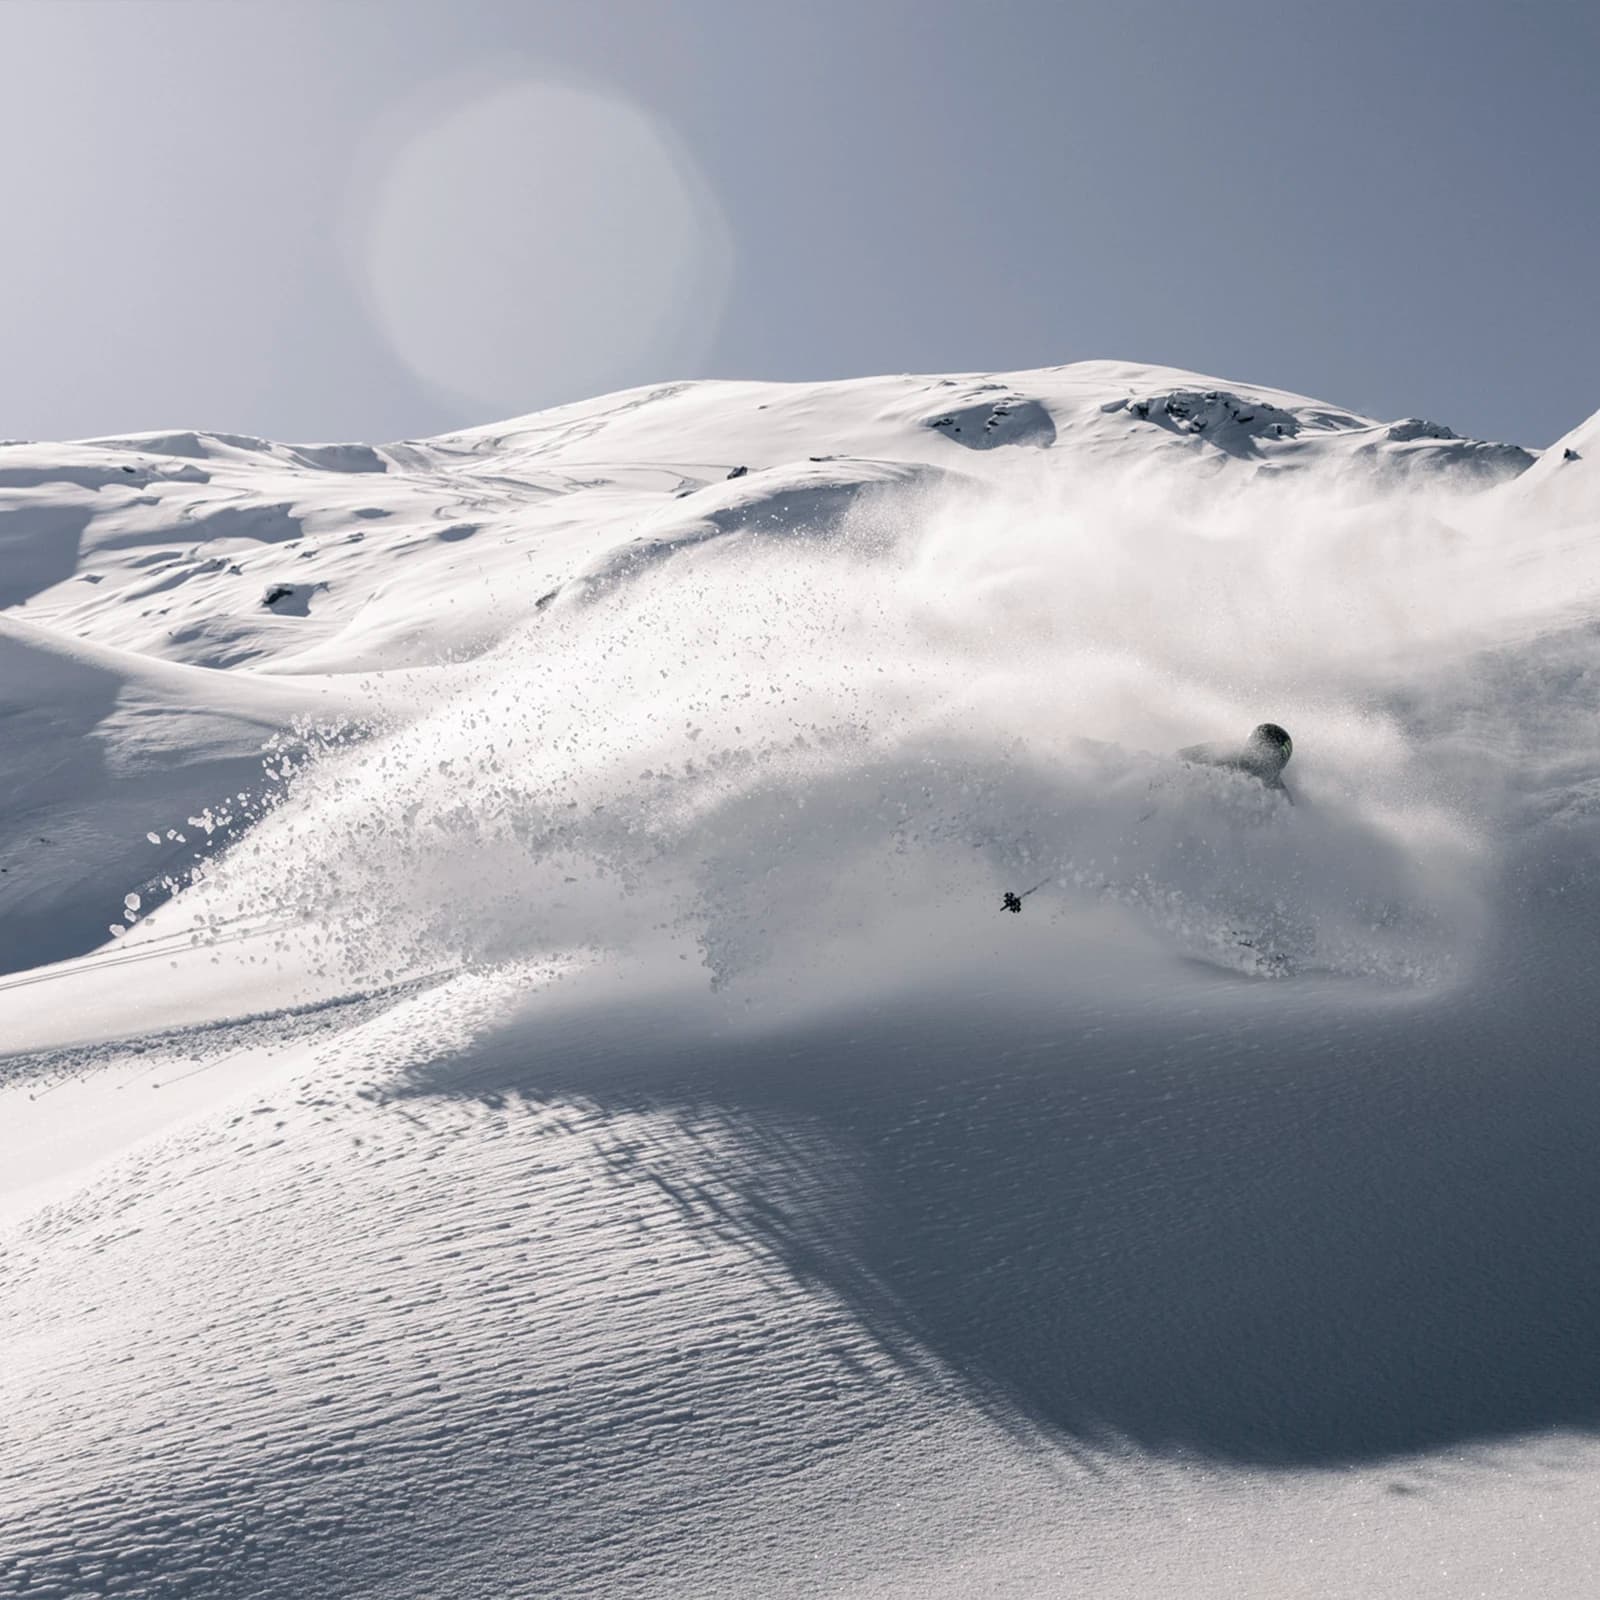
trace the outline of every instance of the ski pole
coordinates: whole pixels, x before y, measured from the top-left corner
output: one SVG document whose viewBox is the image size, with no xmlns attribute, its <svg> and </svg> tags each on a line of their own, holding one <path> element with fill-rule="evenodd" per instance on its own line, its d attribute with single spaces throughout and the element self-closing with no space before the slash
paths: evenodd
<svg viewBox="0 0 1600 1600">
<path fill-rule="evenodd" d="M 1007 890 L 1002 897 L 1001 908 L 1005 910 L 1020 914 L 1022 900 L 1050 882 L 1052 878 L 1048 877 L 1019 895 Z"/>
</svg>

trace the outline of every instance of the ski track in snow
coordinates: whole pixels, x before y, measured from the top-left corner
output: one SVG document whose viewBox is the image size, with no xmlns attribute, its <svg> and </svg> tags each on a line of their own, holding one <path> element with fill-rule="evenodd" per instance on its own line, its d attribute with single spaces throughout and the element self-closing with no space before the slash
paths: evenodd
<svg viewBox="0 0 1600 1600">
<path fill-rule="evenodd" d="M 0 1350 L 0 1597 L 235 1595 L 1579 1594 L 1592 1590 L 1600 1378 L 1587 1339 L 1600 1294 L 1585 1244 L 1595 1211 L 1588 973 L 1600 914 L 1595 421 L 1540 456 L 1166 369 L 1093 362 L 1047 372 L 806 385 L 670 384 L 451 436 L 370 449 L 183 433 L 0 450 Z M 1166 753 L 1273 716 L 1295 731 L 1294 806 Z M 1000 890 L 1039 884 L 1020 918 L 997 914 Z"/>
</svg>

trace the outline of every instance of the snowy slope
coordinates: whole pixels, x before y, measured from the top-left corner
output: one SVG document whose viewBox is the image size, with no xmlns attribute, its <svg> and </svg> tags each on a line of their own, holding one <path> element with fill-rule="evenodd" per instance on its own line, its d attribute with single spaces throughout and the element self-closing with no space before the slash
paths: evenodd
<svg viewBox="0 0 1600 1600">
<path fill-rule="evenodd" d="M 0 1594 L 1552 1594 L 1592 1588 L 1596 1417 L 1592 1035 L 1600 805 L 1600 421 L 1534 454 L 1176 370 L 1096 361 L 1041 372 L 800 385 L 693 383 L 638 390 L 429 441 L 312 447 L 189 432 L 0 447 L 0 1243 L 7 1393 L 0 1417 Z M 1243 779 L 1182 766 L 1170 752 L 1270 718 L 1294 731 L 1293 809 Z M 1020 918 L 997 914 L 1000 891 L 1038 886 Z"/>
</svg>

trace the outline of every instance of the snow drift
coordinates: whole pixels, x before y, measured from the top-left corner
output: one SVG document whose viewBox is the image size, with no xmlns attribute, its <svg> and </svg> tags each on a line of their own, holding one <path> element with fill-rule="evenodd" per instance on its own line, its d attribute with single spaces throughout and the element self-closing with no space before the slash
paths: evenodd
<svg viewBox="0 0 1600 1600">
<path fill-rule="evenodd" d="M 1377 1471 L 1473 1440 L 1574 1439 L 1596 1419 L 1597 1372 L 1570 1319 L 1600 1288 L 1572 1259 L 1590 1184 L 1570 1145 L 1596 1108 L 1569 1068 L 1591 1023 L 1577 980 L 1598 925 L 1594 423 L 1537 457 L 1413 419 L 1387 425 L 1287 394 L 1155 368 L 1094 363 L 997 377 L 670 385 L 382 450 L 181 434 L 1 448 L 0 955 L 13 1155 L 10 1318 L 23 1377 L 4 1456 L 27 1513 L 0 1542 L 8 1589 L 184 1577 L 193 1592 L 984 1592 L 998 1562 L 1043 1593 L 1066 1558 L 1111 1594 L 1128 1551 L 1101 1518 L 1107 1493 L 1221 1504 L 1241 1467 L 1275 1470 L 1271 1515 L 1304 1517 L 1328 1466 Z M 1271 719 L 1294 732 L 1293 804 L 1172 752 Z M 1033 889 L 1020 918 L 999 914 L 1001 891 Z"/>
</svg>

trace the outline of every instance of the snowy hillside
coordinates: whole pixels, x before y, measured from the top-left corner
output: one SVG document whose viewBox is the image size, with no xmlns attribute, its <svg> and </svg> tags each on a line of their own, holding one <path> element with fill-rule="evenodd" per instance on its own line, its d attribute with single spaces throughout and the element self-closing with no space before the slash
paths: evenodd
<svg viewBox="0 0 1600 1600">
<path fill-rule="evenodd" d="M 706 382 L 637 390 L 428 441 L 313 447 L 186 431 L 0 451 L 0 1595 L 1537 1595 L 1592 1589 L 1600 1384 L 1593 966 L 1600 927 L 1600 415 L 1538 455 L 1413 418 L 1385 424 L 1287 393 L 1165 369 L 1099 361 L 1037 372 L 794 385 Z M 1293 731 L 1292 805 L 1247 777 L 1175 758 L 1270 719 Z"/>
</svg>

